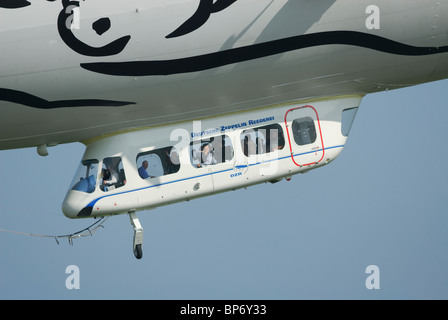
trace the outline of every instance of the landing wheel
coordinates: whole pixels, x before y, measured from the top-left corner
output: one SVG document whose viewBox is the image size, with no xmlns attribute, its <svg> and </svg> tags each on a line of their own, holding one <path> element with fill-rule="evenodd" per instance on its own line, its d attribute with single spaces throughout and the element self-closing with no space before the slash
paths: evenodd
<svg viewBox="0 0 448 320">
<path fill-rule="evenodd" d="M 141 259 L 143 255 L 142 249 L 142 245 L 140 244 L 139 244 L 134 247 L 134 254 L 137 259 Z"/>
<path fill-rule="evenodd" d="M 133 250 L 134 254 L 137 259 L 141 259 L 143 255 L 142 249 L 143 239 L 143 229 L 136 215 L 135 211 L 130 211 L 129 214 L 130 220 L 134 230 L 133 246 Z"/>
</svg>

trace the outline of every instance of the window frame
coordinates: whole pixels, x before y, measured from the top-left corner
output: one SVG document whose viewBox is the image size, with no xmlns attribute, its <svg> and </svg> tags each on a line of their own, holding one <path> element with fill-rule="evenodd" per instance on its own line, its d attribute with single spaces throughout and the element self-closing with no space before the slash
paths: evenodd
<svg viewBox="0 0 448 320">
<path fill-rule="evenodd" d="M 137 172 L 143 167 L 143 163 L 148 160 L 139 161 L 142 157 L 146 157 L 151 155 L 155 155 L 159 158 L 161 167 L 162 171 L 163 169 L 163 174 L 161 174 L 150 176 L 146 169 L 144 169 L 148 175 L 148 177 L 143 178 L 139 171 L 139 176 L 142 180 L 158 178 L 164 176 L 175 174 L 179 172 L 181 167 L 181 163 L 179 159 L 179 151 L 173 146 L 169 146 L 141 152 L 137 154 L 136 158 Z M 177 163 L 171 160 L 173 150 L 177 153 Z"/>
</svg>

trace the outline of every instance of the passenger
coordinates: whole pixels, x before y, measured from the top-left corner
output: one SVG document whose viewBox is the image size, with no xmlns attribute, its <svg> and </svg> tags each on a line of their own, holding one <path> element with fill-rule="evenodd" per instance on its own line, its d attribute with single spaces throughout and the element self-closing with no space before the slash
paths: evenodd
<svg viewBox="0 0 448 320">
<path fill-rule="evenodd" d="M 142 165 L 138 170 L 138 172 L 140 176 L 142 179 L 146 179 L 150 177 L 147 171 L 146 170 L 148 167 L 148 161 L 146 160 L 144 161 L 143 161 Z"/>
<path fill-rule="evenodd" d="M 209 165 L 216 164 L 216 160 L 214 158 L 210 142 L 206 144 L 204 144 L 201 148 L 201 161 L 202 163 L 197 165 L 197 167 L 200 167 Z"/>
</svg>

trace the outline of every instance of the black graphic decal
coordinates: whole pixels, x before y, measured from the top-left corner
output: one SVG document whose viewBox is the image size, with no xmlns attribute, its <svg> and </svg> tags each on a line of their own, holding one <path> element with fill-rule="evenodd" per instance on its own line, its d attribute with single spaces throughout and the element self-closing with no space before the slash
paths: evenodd
<svg viewBox="0 0 448 320">
<path fill-rule="evenodd" d="M 111 23 L 109 18 L 102 18 L 93 23 L 92 27 L 96 32 L 98 35 L 102 35 L 103 34 L 109 30 L 111 26 Z"/>
<path fill-rule="evenodd" d="M 101 63 L 85 63 L 80 65 L 84 68 L 91 71 L 103 74 L 119 76 L 140 76 L 167 75 L 202 71 L 226 65 L 257 59 L 300 49 L 324 45 L 349 45 L 367 48 L 387 53 L 408 56 L 430 55 L 448 52 L 448 46 L 436 48 L 434 47 L 417 47 L 400 43 L 395 41 L 374 35 L 352 31 L 330 31 L 319 33 L 302 35 L 228 50 L 213 53 L 190 57 L 171 60 L 141 61 L 109 63 L 105 62 Z"/>
<path fill-rule="evenodd" d="M 27 93 L 19 91 L 8 89 L 0 88 L 0 101 L 6 101 L 24 105 L 29 107 L 41 109 L 53 109 L 57 108 L 80 107 L 118 107 L 135 104 L 135 102 L 114 101 L 106 100 L 91 99 L 81 100 L 71 100 L 49 101 L 43 99 Z"/>
<path fill-rule="evenodd" d="M 216 13 L 225 9 L 238 0 L 217 0 L 214 4 L 212 0 L 201 0 L 198 8 L 194 15 L 190 18 L 177 29 L 165 38 L 172 38 L 182 36 L 189 33 L 194 31 L 199 28 L 206 23 L 212 13 Z"/>
<path fill-rule="evenodd" d="M 132 37 L 129 35 L 116 40 L 102 47 L 93 47 L 88 45 L 76 38 L 71 29 L 67 25 L 67 21 L 70 21 L 70 17 L 74 15 L 73 10 L 75 7 L 79 7 L 79 1 L 74 1 L 62 0 L 63 8 L 59 15 L 58 20 L 58 30 L 61 37 L 66 44 L 73 50 L 80 54 L 88 56 L 92 56 L 101 57 L 114 55 L 118 54 L 123 51 L 127 44 Z M 104 28 L 101 28 L 101 31 L 104 31 Z"/>
<path fill-rule="evenodd" d="M 13 9 L 22 8 L 31 5 L 31 3 L 25 0 L 0 0 L 0 8 Z"/>
<path fill-rule="evenodd" d="M 80 7 L 80 1 L 61 0 L 63 8 L 58 17 L 57 24 L 59 33 L 62 39 L 71 49 L 80 54 L 90 56 L 101 57 L 115 55 L 123 51 L 131 38 L 130 34 L 114 41 L 102 47 L 93 47 L 77 39 L 73 33 L 71 28 L 71 24 L 74 18 L 74 9 Z M 31 3 L 25 0 L 0 0 L 0 8 L 14 9 L 21 8 L 31 5 Z M 110 30 L 111 24 L 110 19 L 106 18 L 102 18 L 95 22 L 92 26 L 99 36 Z M 53 2 L 57 0 L 46 0 L 49 2 Z"/>
</svg>

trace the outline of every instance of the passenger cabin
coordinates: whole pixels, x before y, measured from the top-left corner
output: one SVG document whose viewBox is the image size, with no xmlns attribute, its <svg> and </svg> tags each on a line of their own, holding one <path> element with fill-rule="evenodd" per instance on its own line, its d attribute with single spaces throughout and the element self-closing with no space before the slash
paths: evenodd
<svg viewBox="0 0 448 320">
<path fill-rule="evenodd" d="M 275 182 L 326 164 L 335 159 L 343 149 L 362 96 L 346 96 L 326 100 L 291 103 L 205 119 L 119 133 L 86 142 L 86 150 L 63 204 L 63 212 L 69 218 L 81 218 L 111 215 L 154 208 L 160 206 L 210 195 L 214 193 L 237 189 L 264 182 Z"/>
</svg>

